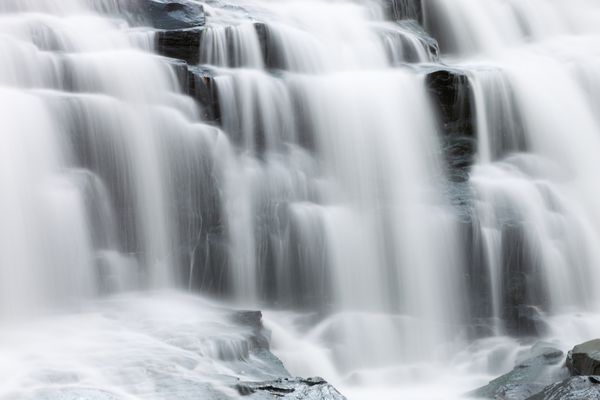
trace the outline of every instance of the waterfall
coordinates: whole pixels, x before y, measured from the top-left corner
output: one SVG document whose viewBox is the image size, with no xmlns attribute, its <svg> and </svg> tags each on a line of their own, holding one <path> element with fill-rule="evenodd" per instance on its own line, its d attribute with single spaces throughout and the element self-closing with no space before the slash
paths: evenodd
<svg viewBox="0 0 600 400">
<path fill-rule="evenodd" d="M 600 213 L 596 174 L 600 164 L 600 29 L 600 5 L 594 0 L 265 0 L 4 0 L 0 5 L 0 189 L 0 325 L 9 328 L 0 345 L 8 348 L 23 333 L 12 326 L 30 322 L 53 332 L 47 340 L 62 349 L 61 324 L 83 331 L 62 361 L 83 371 L 80 383 L 125 399 L 168 398 L 165 390 L 188 378 L 189 396 L 232 396 L 227 376 L 260 379 L 282 376 L 280 365 L 268 370 L 256 332 L 225 316 L 222 307 L 265 310 L 264 322 L 272 333 L 272 349 L 293 375 L 323 375 L 353 398 L 456 398 L 510 368 L 532 336 L 564 347 L 593 337 L 599 314 Z M 25 378 L 13 376 L 1 361 L 0 374 L 12 377 L 0 396 L 33 396 Z M 42 380 L 15 350 L 10 357 L 38 385 Z M 110 372 L 100 372 L 94 349 L 107 350 Z M 159 360 L 145 377 L 137 368 L 153 362 L 139 357 L 147 353 Z M 210 302 L 180 294 L 184 291 L 210 298 Z M 120 346 L 133 346 L 119 361 Z M 131 368 L 131 375 L 121 379 L 119 371 Z M 195 329 L 211 339 L 194 339 Z M 98 331 L 115 340 L 107 344 Z M 165 298 L 147 300 L 156 292 Z"/>
</svg>

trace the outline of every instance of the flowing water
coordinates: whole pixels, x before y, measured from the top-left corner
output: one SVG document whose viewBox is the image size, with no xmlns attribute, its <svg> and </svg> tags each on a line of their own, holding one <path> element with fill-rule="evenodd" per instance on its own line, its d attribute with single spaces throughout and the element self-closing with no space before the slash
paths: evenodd
<svg viewBox="0 0 600 400">
<path fill-rule="evenodd" d="M 323 375 L 351 398 L 456 398 L 512 368 L 521 351 L 535 342 L 520 316 L 526 311 L 547 328 L 533 334 L 564 349 L 595 336 L 600 325 L 600 249 L 600 190 L 595 176 L 600 166 L 600 4 L 595 0 L 339 0 L 234 0 L 190 1 L 205 6 L 206 24 L 198 35 L 198 59 L 188 60 L 190 74 L 209 83 L 215 100 L 199 107 L 181 79 L 181 63 L 157 55 L 159 33 L 135 16 L 125 0 L 3 0 L 0 4 L 0 188 L 0 350 L 0 399 L 104 398 L 108 399 L 229 398 L 235 395 L 222 376 L 264 379 L 278 374 L 245 370 L 247 331 L 230 322 L 217 304 L 170 291 L 185 290 L 224 301 L 231 307 L 264 309 L 273 349 L 293 375 Z M 431 75 L 446 69 L 460 76 L 470 114 L 461 115 L 463 132 L 450 131 L 432 95 Z M 456 135 L 476 141 L 465 179 L 453 179 L 447 146 Z M 223 361 L 223 347 L 240 357 Z"/>
</svg>

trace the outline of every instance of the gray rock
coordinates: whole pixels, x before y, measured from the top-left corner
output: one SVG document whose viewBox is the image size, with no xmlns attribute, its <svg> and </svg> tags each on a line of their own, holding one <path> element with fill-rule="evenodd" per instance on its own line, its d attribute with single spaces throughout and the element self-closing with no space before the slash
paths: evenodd
<svg viewBox="0 0 600 400">
<path fill-rule="evenodd" d="M 203 6 L 188 0 L 141 0 L 137 1 L 125 0 L 120 0 L 119 4 L 122 12 L 133 24 L 142 25 L 148 25 L 158 29 L 165 29 L 170 30 L 191 28 L 204 26 L 206 17 Z"/>
<path fill-rule="evenodd" d="M 280 399 L 291 400 L 343 400 L 347 399 L 332 386 L 322 379 L 323 378 L 307 378 L 309 379 L 294 378 L 286 379 L 286 378 L 265 382 L 242 382 L 235 386 L 241 396 L 248 396 L 249 399 L 264 400 Z"/>
<path fill-rule="evenodd" d="M 600 375 L 600 339 L 596 339 L 576 346 L 569 353 L 567 359 L 567 366 L 572 376 L 587 375 Z"/>
<path fill-rule="evenodd" d="M 566 374 L 564 370 L 557 367 L 563 362 L 564 353 L 544 343 L 539 343 L 534 346 L 526 353 L 521 356 L 516 367 L 510 372 L 492 381 L 487 385 L 468 394 L 473 397 L 500 400 L 524 400 L 539 392 L 552 383 L 564 378 Z"/>
<path fill-rule="evenodd" d="M 202 28 L 194 28 L 190 29 L 168 30 L 158 31 L 156 35 L 156 49 L 158 53 L 166 57 L 182 60 L 191 65 L 195 65 L 199 62 L 200 40 L 201 40 Z"/>
<path fill-rule="evenodd" d="M 436 109 L 442 134 L 442 142 L 449 169 L 449 177 L 456 182 L 463 182 L 468 180 L 468 173 L 474 162 L 477 145 L 474 118 L 474 107 L 472 87 L 467 76 L 463 71 L 447 69 L 437 69 L 426 74 L 426 86 L 433 104 Z"/>
<path fill-rule="evenodd" d="M 187 85 L 187 93 L 198 101 L 202 108 L 203 121 L 211 122 L 217 125 L 221 123 L 221 111 L 218 93 L 214 77 L 214 71 L 204 67 L 189 67 Z"/>
<path fill-rule="evenodd" d="M 600 400 L 600 376 L 579 376 L 569 378 L 561 382 L 556 383 L 549 386 L 539 393 L 526 399 L 529 400 Z"/>
</svg>

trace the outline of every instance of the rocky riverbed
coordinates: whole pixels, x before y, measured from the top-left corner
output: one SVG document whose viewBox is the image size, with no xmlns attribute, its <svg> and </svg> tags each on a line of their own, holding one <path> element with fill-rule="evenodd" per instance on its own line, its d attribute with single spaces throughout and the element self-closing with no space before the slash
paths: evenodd
<svg viewBox="0 0 600 400">
<path fill-rule="evenodd" d="M 560 350 L 555 348 L 550 344 L 541 342 L 534 345 L 530 350 L 523 353 L 514 369 L 508 373 L 492 381 L 487 385 L 472 392 L 468 395 L 474 398 L 502 400 L 565 400 L 600 399 L 600 340 L 593 340 L 576 346 L 566 355 Z"/>
</svg>

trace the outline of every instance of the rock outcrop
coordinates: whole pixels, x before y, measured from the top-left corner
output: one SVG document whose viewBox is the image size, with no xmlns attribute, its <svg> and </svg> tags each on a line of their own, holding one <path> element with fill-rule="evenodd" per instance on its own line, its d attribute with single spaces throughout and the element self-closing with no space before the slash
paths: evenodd
<svg viewBox="0 0 600 400">
<path fill-rule="evenodd" d="M 526 399 L 529 400 L 600 400 L 600 376 L 579 376 L 569 378 L 561 382 L 553 384 L 549 386 L 539 393 Z"/>
<path fill-rule="evenodd" d="M 433 104 L 436 109 L 442 133 L 442 142 L 450 171 L 450 177 L 452 181 L 461 182 L 468 180 L 468 171 L 473 164 L 477 146 L 474 118 L 473 92 L 468 77 L 463 71 L 446 69 L 438 69 L 426 74 L 426 86 Z"/>
<path fill-rule="evenodd" d="M 193 28 L 189 29 L 167 30 L 158 31 L 156 35 L 156 49 L 158 53 L 166 57 L 182 60 L 191 65 L 197 64 L 199 60 L 200 43 L 202 31 L 202 28 Z"/>
<path fill-rule="evenodd" d="M 470 393 L 471 396 L 477 398 L 486 398 L 498 400 L 524 400 L 533 395 L 538 393 L 548 385 L 560 379 L 564 378 L 565 372 L 556 369 L 564 359 L 564 353 L 548 344 L 540 343 L 532 347 L 530 351 L 522 357 L 523 361 L 519 362 L 517 366 L 510 372 L 492 381 L 487 385 Z"/>
<path fill-rule="evenodd" d="M 568 353 L 567 361 L 566 363 L 567 367 L 573 376 L 592 375 L 600 375 L 600 339 L 596 339 L 576 346 Z"/>
<path fill-rule="evenodd" d="M 193 28 L 205 25 L 206 18 L 203 6 L 190 0 L 140 0 L 136 1 L 128 0 L 119 0 L 118 5 L 121 15 L 127 18 L 129 22 L 135 25 L 139 25 L 150 26 L 157 29 L 164 29 L 168 30 Z"/>
<path fill-rule="evenodd" d="M 284 378 L 273 381 L 261 382 L 241 382 L 236 387 L 241 396 L 246 396 L 250 399 L 263 400 L 273 400 L 277 399 L 292 400 L 345 400 L 345 397 L 340 394 L 336 389 L 321 378 L 310 378 L 306 379 L 294 378 Z"/>
</svg>

